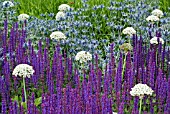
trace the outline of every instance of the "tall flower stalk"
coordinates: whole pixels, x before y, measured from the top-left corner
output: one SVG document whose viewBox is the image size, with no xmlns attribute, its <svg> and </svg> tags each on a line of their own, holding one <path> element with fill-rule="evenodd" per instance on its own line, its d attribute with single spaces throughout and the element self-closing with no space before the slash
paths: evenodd
<svg viewBox="0 0 170 114">
<path fill-rule="evenodd" d="M 127 55 L 133 48 L 130 43 L 126 43 L 122 44 L 119 48 L 125 53 L 125 57 L 123 63 L 122 78 L 124 75 L 124 74 L 126 63 L 126 59 Z"/>
<path fill-rule="evenodd" d="M 154 92 L 150 87 L 145 84 L 144 84 L 138 83 L 140 84 L 135 85 L 130 92 L 131 95 L 134 96 L 138 96 L 140 100 L 139 114 L 143 114 L 141 113 L 142 107 L 142 100 L 145 94 L 146 95 L 152 95 L 153 91 Z"/>
<path fill-rule="evenodd" d="M 143 98 L 141 98 L 140 101 L 139 114 L 143 114 L 141 113 L 142 107 L 142 102 Z"/>
<path fill-rule="evenodd" d="M 12 75 L 17 76 L 15 77 L 19 76 L 23 78 L 24 93 L 25 103 L 27 103 L 27 97 L 26 90 L 25 79 L 26 77 L 30 78 L 30 76 L 32 76 L 35 71 L 34 72 L 33 67 L 27 64 L 20 64 L 16 66 L 13 71 Z"/>
<path fill-rule="evenodd" d="M 125 53 L 125 57 L 123 62 L 123 66 L 122 75 L 123 78 L 125 70 L 126 62 L 127 53 Z"/>
<path fill-rule="evenodd" d="M 24 91 L 25 103 L 27 103 L 27 98 L 26 87 L 25 82 L 25 78 L 23 76 L 23 81 Z"/>
</svg>

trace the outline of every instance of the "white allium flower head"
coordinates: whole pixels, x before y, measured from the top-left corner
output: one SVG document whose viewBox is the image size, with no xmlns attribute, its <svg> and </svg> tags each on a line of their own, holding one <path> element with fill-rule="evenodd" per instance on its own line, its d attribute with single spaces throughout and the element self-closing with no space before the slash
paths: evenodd
<svg viewBox="0 0 170 114">
<path fill-rule="evenodd" d="M 15 5 L 10 1 L 5 1 L 2 3 L 3 7 L 13 7 Z"/>
<path fill-rule="evenodd" d="M 150 21 L 153 22 L 159 21 L 159 17 L 158 17 L 154 15 L 151 15 L 146 18 L 146 19 L 149 23 Z"/>
<path fill-rule="evenodd" d="M 62 17 L 63 19 L 67 16 L 66 15 L 65 13 L 60 11 L 60 12 L 57 13 L 55 18 L 56 18 L 57 21 L 60 21 Z"/>
<path fill-rule="evenodd" d="M 158 37 L 153 37 L 150 41 L 151 44 L 158 44 Z M 159 42 L 163 44 L 164 44 L 164 40 L 161 38 L 159 38 Z"/>
<path fill-rule="evenodd" d="M 25 14 L 20 14 L 18 17 L 18 21 L 24 21 L 28 19 L 29 17 L 29 15 Z"/>
<path fill-rule="evenodd" d="M 61 4 L 58 8 L 59 11 L 66 11 L 70 9 L 70 6 L 66 4 Z"/>
<path fill-rule="evenodd" d="M 75 60 L 80 62 L 81 63 L 82 63 L 92 60 L 92 56 L 89 52 L 83 51 L 81 51 L 77 53 L 75 57 Z"/>
<path fill-rule="evenodd" d="M 161 17 L 163 16 L 163 12 L 161 10 L 157 9 L 156 9 L 152 11 L 151 14 L 160 18 Z"/>
<path fill-rule="evenodd" d="M 150 95 L 151 96 L 154 91 L 151 89 L 153 88 L 151 88 L 145 84 L 144 84 L 138 83 L 140 84 L 136 84 L 133 88 L 132 87 L 130 92 L 131 96 L 138 96 L 141 100 L 144 96 L 145 95 Z"/>
<path fill-rule="evenodd" d="M 136 34 L 136 32 L 133 27 L 128 27 L 126 28 L 122 31 L 124 35 L 125 34 L 132 36 L 134 34 Z"/>
<path fill-rule="evenodd" d="M 26 78 L 26 77 L 30 78 L 30 76 L 32 76 L 35 71 L 34 71 L 33 67 L 27 64 L 20 64 L 16 66 L 13 71 L 12 75 L 16 76 L 17 77 L 18 76 Z"/>
<path fill-rule="evenodd" d="M 112 114 L 119 114 L 116 112 L 112 112 Z"/>
<path fill-rule="evenodd" d="M 59 31 L 54 31 L 56 32 L 52 32 L 50 36 L 51 39 L 62 40 L 62 39 L 66 39 L 65 33 L 64 35 L 63 33 Z"/>
</svg>

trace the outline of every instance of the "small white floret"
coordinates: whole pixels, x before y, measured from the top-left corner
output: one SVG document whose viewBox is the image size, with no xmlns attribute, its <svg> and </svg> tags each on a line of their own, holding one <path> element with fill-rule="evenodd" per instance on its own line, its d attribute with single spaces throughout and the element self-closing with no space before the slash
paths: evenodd
<svg viewBox="0 0 170 114">
<path fill-rule="evenodd" d="M 2 3 L 3 7 L 9 7 L 7 8 L 11 7 L 14 7 L 14 4 L 10 1 L 5 1 Z"/>
<path fill-rule="evenodd" d="M 20 14 L 18 17 L 19 22 L 20 21 L 24 21 L 28 19 L 29 19 L 29 15 L 25 14 Z"/>
<path fill-rule="evenodd" d="M 124 34 L 131 36 L 134 34 L 136 34 L 136 32 L 133 27 L 129 27 L 125 28 L 122 32 Z"/>
<path fill-rule="evenodd" d="M 158 44 L 158 37 L 153 37 L 150 41 L 151 44 Z M 163 44 L 164 44 L 164 40 L 161 38 L 159 38 L 159 42 Z"/>
<path fill-rule="evenodd" d="M 153 88 L 151 88 L 145 84 L 144 84 L 138 83 L 140 84 L 136 84 L 133 88 L 132 87 L 130 92 L 131 96 L 138 96 L 141 100 L 144 96 L 145 95 L 150 95 L 151 96 L 152 95 L 154 91 L 151 89 Z"/>
<path fill-rule="evenodd" d="M 66 4 L 61 4 L 58 8 L 59 11 L 66 11 L 70 9 L 70 6 Z"/>
<path fill-rule="evenodd" d="M 60 11 L 60 12 L 57 13 L 55 18 L 56 18 L 57 21 L 60 21 L 61 19 L 65 19 L 66 15 L 65 13 Z"/>
<path fill-rule="evenodd" d="M 61 40 L 66 39 L 65 33 L 64 35 L 63 33 L 59 31 L 54 31 L 56 32 L 52 32 L 50 36 L 51 39 Z"/>
<path fill-rule="evenodd" d="M 17 78 L 17 76 L 25 78 L 28 77 L 29 79 L 31 75 L 32 76 L 35 71 L 34 71 L 33 67 L 27 64 L 20 64 L 16 66 L 13 71 L 12 75 L 16 76 Z"/>
<path fill-rule="evenodd" d="M 92 55 L 88 52 L 84 51 L 80 51 L 80 53 L 79 51 L 75 57 L 75 60 L 80 62 L 81 63 L 82 63 L 92 60 Z"/>
<path fill-rule="evenodd" d="M 163 12 L 161 10 L 157 9 L 156 9 L 152 11 L 151 14 L 160 18 L 161 17 L 163 16 Z"/>
<path fill-rule="evenodd" d="M 149 16 L 145 19 L 149 22 L 151 22 L 149 21 L 154 22 L 159 21 L 159 18 L 157 16 L 153 15 Z"/>
</svg>

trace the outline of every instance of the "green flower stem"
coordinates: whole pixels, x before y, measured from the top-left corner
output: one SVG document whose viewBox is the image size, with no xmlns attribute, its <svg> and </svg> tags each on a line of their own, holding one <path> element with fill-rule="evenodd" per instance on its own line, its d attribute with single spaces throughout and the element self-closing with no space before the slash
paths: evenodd
<svg viewBox="0 0 170 114">
<path fill-rule="evenodd" d="M 141 110 L 142 106 L 142 98 L 140 98 L 140 105 L 139 110 L 139 114 L 142 114 Z"/>
<path fill-rule="evenodd" d="M 25 78 L 23 76 L 23 79 L 24 91 L 25 103 L 27 103 L 27 98 L 26 89 L 25 82 Z"/>
<path fill-rule="evenodd" d="M 124 72 L 126 64 L 126 61 L 127 53 L 125 53 L 125 56 L 123 64 L 123 68 L 122 75 L 122 79 L 124 76 Z"/>
<path fill-rule="evenodd" d="M 130 40 L 132 36 L 129 35 L 128 42 L 130 45 Z"/>
</svg>

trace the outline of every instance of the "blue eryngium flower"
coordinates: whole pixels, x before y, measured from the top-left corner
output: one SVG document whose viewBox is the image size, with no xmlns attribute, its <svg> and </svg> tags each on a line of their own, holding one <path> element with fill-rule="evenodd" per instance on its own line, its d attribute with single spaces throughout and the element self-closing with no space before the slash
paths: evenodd
<svg viewBox="0 0 170 114">
<path fill-rule="evenodd" d="M 51 13 L 47 15 L 50 17 L 54 17 L 54 13 Z"/>
</svg>

